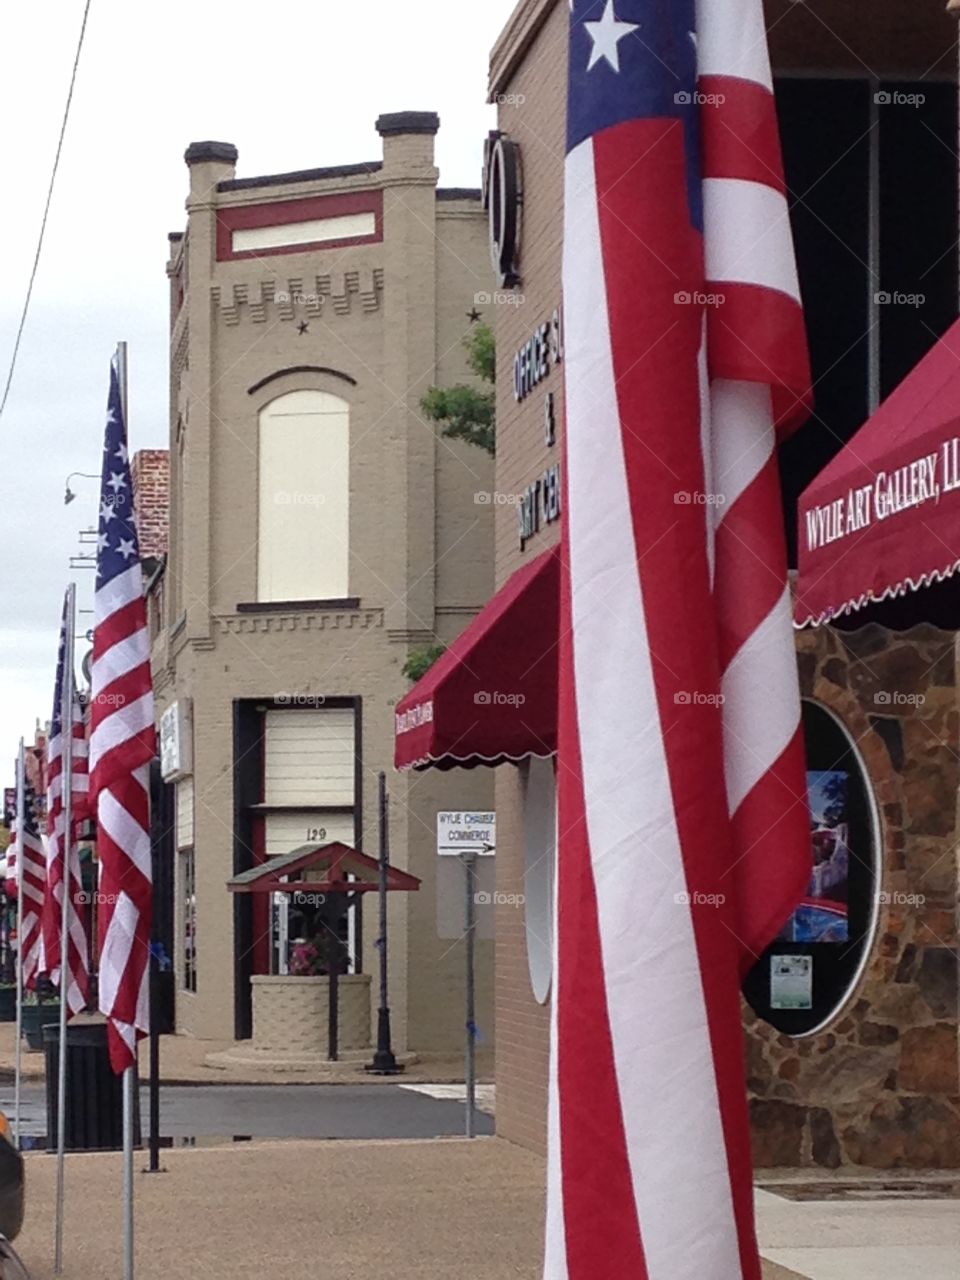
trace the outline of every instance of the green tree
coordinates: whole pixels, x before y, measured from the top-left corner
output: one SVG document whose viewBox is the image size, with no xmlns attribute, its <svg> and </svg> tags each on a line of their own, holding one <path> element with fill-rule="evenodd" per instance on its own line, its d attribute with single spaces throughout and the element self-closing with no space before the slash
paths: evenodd
<svg viewBox="0 0 960 1280">
<path fill-rule="evenodd" d="M 425 648 L 415 650 L 410 653 L 402 671 L 403 675 L 413 682 L 417 682 L 443 654 L 447 647 L 439 643 Z"/>
<path fill-rule="evenodd" d="M 491 455 L 495 455 L 495 402 L 496 358 L 494 333 L 488 325 L 478 323 L 463 340 L 469 367 L 486 386 L 478 387 L 460 383 L 448 388 L 431 387 L 421 400 L 421 410 L 427 418 L 440 424 L 443 436 L 453 439 L 461 439 L 480 448 Z"/>
</svg>

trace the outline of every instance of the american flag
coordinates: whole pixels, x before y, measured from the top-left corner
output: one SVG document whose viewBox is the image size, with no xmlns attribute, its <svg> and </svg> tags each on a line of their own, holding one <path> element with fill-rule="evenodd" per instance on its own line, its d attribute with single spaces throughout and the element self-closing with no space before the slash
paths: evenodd
<svg viewBox="0 0 960 1280">
<path fill-rule="evenodd" d="M 9 853 L 5 885 L 8 896 L 23 895 L 22 924 L 18 944 L 22 954 L 22 974 L 25 987 L 34 988 L 40 967 L 42 948 L 42 915 L 46 877 L 46 860 L 40 832 L 37 795 L 28 779 L 24 776 L 23 785 L 24 830 L 22 839 L 17 825 L 13 830 L 13 838 Z"/>
<path fill-rule="evenodd" d="M 545 1276 L 553 1280 L 760 1280 L 742 1046 L 739 982 L 802 895 L 810 868 L 806 786 L 775 439 L 806 415 L 810 382 L 761 0 L 575 0 L 570 6 L 568 145 L 565 180 L 564 264 L 566 426 L 559 761 L 560 834 Z"/>
<path fill-rule="evenodd" d="M 96 807 L 100 866 L 99 930 L 100 942 L 99 998 L 101 1011 L 109 1018 L 111 1063 L 118 1074 L 135 1063 L 137 1040 L 149 1031 L 149 956 L 152 902 L 151 847 L 149 824 L 149 765 L 156 752 L 149 638 L 119 375 L 119 360 L 112 362 L 105 438 L 100 507 L 92 674 L 90 755 L 91 801 Z"/>
<path fill-rule="evenodd" d="M 61 938 L 65 849 L 68 862 L 69 911 L 68 916 L 67 998 L 69 1013 L 75 1014 L 85 1009 L 90 999 L 89 946 L 85 923 L 87 916 L 83 896 L 76 828 L 88 812 L 88 751 L 83 714 L 73 670 L 66 670 L 67 627 L 70 623 L 66 600 L 62 616 L 51 726 L 46 746 L 47 850 L 46 887 L 42 914 L 43 942 L 42 969 L 56 986 L 61 987 Z M 72 744 L 71 829 L 67 832 L 64 805 L 63 701 L 65 681 L 69 681 L 69 698 L 72 709 Z"/>
</svg>

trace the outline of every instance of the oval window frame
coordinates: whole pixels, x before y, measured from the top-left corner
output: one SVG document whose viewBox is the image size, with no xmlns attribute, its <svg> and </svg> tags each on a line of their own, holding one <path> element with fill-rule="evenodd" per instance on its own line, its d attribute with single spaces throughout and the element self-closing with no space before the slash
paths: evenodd
<svg viewBox="0 0 960 1280">
<path fill-rule="evenodd" d="M 554 971 L 554 929 L 558 824 L 557 803 L 556 757 L 532 757 L 524 763 L 521 773 L 523 824 L 524 875 L 524 932 L 528 974 L 532 992 L 538 1004 L 548 1005 L 552 991 Z M 547 847 L 552 841 L 552 856 L 544 856 Z"/>
<path fill-rule="evenodd" d="M 760 989 L 769 991 L 769 958 L 775 954 L 790 954 L 790 943 L 778 947 L 778 940 L 771 944 L 759 959 L 744 982 L 744 995 L 753 1010 L 766 1022 L 779 1032 L 799 1041 L 820 1034 L 843 1015 L 857 994 L 873 955 L 880 923 L 880 897 L 883 883 L 884 861 L 883 826 L 875 786 L 857 741 L 847 724 L 834 708 L 814 698 L 803 697 L 805 735 L 808 743 L 808 755 L 814 758 L 813 772 L 816 768 L 816 752 L 809 751 L 811 730 L 807 720 L 807 708 L 828 719 L 847 747 L 843 756 L 856 764 L 863 798 L 863 822 L 868 835 L 872 864 L 872 887 L 869 893 L 867 923 L 862 933 L 863 943 L 858 960 L 841 992 L 834 998 L 826 1012 L 808 1027 L 794 1028 L 788 1025 L 791 1011 L 771 1010 L 769 997 L 761 1002 L 755 998 Z M 794 944 L 797 954 L 818 954 L 814 948 L 832 944 Z"/>
</svg>

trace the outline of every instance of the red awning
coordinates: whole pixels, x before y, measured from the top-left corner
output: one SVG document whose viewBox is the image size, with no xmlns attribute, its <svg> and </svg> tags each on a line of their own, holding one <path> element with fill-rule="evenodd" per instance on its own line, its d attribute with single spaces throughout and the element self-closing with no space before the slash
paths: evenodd
<svg viewBox="0 0 960 1280">
<path fill-rule="evenodd" d="M 819 624 L 869 603 L 915 590 L 954 573 L 960 566 L 960 320 L 941 339 L 801 496 L 799 513 L 799 575 L 796 604 L 796 622 Z"/>
<path fill-rule="evenodd" d="M 396 715 L 395 765 L 398 769 L 471 767 L 519 761 L 532 756 L 550 757 L 556 750 L 560 559 L 558 547 L 544 553 L 517 571 L 398 705 Z"/>
</svg>

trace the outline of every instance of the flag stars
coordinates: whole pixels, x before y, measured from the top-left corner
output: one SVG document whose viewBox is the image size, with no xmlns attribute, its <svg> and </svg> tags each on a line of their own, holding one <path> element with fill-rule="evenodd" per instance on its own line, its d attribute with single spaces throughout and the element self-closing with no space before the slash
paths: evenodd
<svg viewBox="0 0 960 1280">
<path fill-rule="evenodd" d="M 122 555 L 126 561 L 137 554 L 134 540 L 120 538 L 117 549 L 120 555 Z"/>
<path fill-rule="evenodd" d="M 106 502 L 101 502 L 100 511 L 100 517 L 102 522 L 107 524 L 116 517 L 116 513 L 111 504 Z"/>
<path fill-rule="evenodd" d="M 111 488 L 115 494 L 127 487 L 127 481 L 125 477 L 122 473 L 117 473 L 111 472 L 110 477 L 105 483 L 105 487 Z"/>
<path fill-rule="evenodd" d="M 124 466 L 128 463 L 128 449 L 126 443 L 121 442 L 118 449 L 113 456 L 119 459 Z"/>
<path fill-rule="evenodd" d="M 639 29 L 639 25 L 617 20 L 615 9 L 615 0 L 607 0 L 601 21 L 587 22 L 583 24 L 593 43 L 587 70 L 590 71 L 605 59 L 615 72 L 620 73 L 619 45 L 622 40 Z"/>
</svg>

